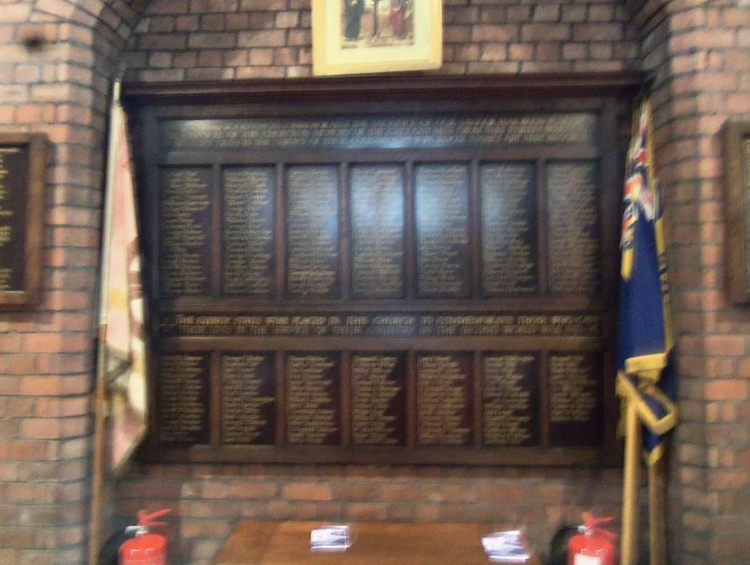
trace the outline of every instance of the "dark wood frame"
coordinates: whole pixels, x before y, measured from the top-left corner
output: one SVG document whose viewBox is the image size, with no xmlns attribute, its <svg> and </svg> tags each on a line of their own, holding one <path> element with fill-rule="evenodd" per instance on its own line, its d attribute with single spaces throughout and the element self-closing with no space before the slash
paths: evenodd
<svg viewBox="0 0 750 565">
<path fill-rule="evenodd" d="M 145 146 L 143 164 L 145 185 L 152 188 L 145 196 L 146 225 L 157 226 L 154 187 L 158 186 L 156 175 L 157 122 L 161 118 L 230 118 L 260 115 L 304 115 L 310 103 L 342 114 L 370 101 L 379 101 L 382 112 L 404 109 L 405 101 L 427 101 L 433 108 L 487 111 L 511 104 L 514 110 L 532 112 L 553 107 L 558 111 L 579 109 L 599 112 L 602 131 L 617 133 L 609 138 L 597 137 L 606 146 L 579 155 L 553 151 L 548 158 L 596 158 L 601 164 L 600 181 L 605 190 L 602 247 L 608 258 L 602 271 L 605 287 L 612 289 L 617 277 L 616 236 L 611 227 L 617 225 L 625 148 L 628 143 L 631 102 L 642 81 L 640 74 L 628 74 L 500 77 L 441 77 L 427 76 L 404 78 L 318 79 L 292 81 L 174 84 L 126 84 L 125 99 L 141 126 Z M 603 312 L 601 338 L 542 338 L 540 362 L 547 365 L 551 352 L 566 351 L 575 342 L 575 351 L 603 351 L 604 376 L 605 443 L 603 448 L 518 448 L 480 449 L 480 429 L 473 430 L 474 445 L 464 448 L 415 448 L 415 417 L 407 421 L 407 457 L 401 448 L 350 446 L 284 446 L 284 424 L 277 416 L 276 446 L 223 446 L 214 432 L 211 444 L 188 447 L 149 444 L 144 451 L 145 458 L 163 461 L 224 461 L 241 462 L 425 464 L 618 464 L 621 456 L 615 436 L 616 402 L 613 390 L 614 361 L 613 357 L 615 296 L 606 295 L 600 299 L 494 299 L 468 307 L 439 299 L 424 299 L 420 307 L 386 304 L 379 300 L 346 305 L 353 314 L 377 308 L 393 312 L 429 310 L 481 312 L 489 308 L 496 310 L 526 308 L 530 311 L 563 311 L 567 308 Z M 416 354 L 432 351 L 474 351 L 475 367 L 485 353 L 499 350 L 492 338 L 453 338 L 416 338 L 407 346 L 398 338 L 385 338 L 364 346 L 359 339 L 306 338 L 304 351 L 342 351 L 342 368 L 346 366 L 353 351 L 407 352 L 407 403 L 414 409 Z M 283 368 L 286 352 L 299 351 L 299 340 L 292 338 L 257 339 L 233 337 L 166 338 L 161 338 L 158 349 L 166 353 L 209 353 L 214 367 L 223 352 L 275 350 L 276 366 Z M 183 297 L 152 302 L 152 309 L 179 312 L 209 311 L 218 314 L 238 311 L 288 313 L 301 309 L 311 313 L 327 311 L 325 301 L 308 300 L 298 305 L 280 303 L 278 291 L 271 299 L 260 301 L 239 298 Z M 407 282 L 414 279 L 410 246 L 406 246 Z M 197 166 L 187 155 L 161 163 Z M 280 370 L 277 402 L 284 404 L 284 370 Z M 152 285 L 158 283 L 153 261 L 148 261 L 146 274 Z M 272 158 L 257 154 L 246 164 L 269 164 Z M 527 153 L 522 147 L 511 152 L 512 158 L 522 159 Z M 350 388 L 348 369 L 343 368 L 342 387 Z M 514 343 L 509 350 L 526 351 L 528 343 Z M 220 423 L 220 413 L 213 413 L 212 430 Z M 475 400 L 480 393 L 481 379 L 475 379 Z M 283 256 L 283 242 L 276 241 L 276 249 Z M 545 390 L 541 390 L 542 403 L 549 403 Z M 276 277 L 276 288 L 283 287 L 283 278 Z M 349 406 L 341 406 L 343 416 L 349 413 Z M 219 401 L 214 398 L 207 401 L 215 407 Z M 481 415 L 475 418 L 475 428 L 480 425 Z M 475 240 L 470 253 L 478 253 Z M 475 413 L 482 410 L 475 401 Z M 159 251 L 150 249 L 153 258 Z M 283 155 L 274 160 L 284 162 Z"/>
<path fill-rule="evenodd" d="M 727 235 L 727 269 L 728 291 L 731 302 L 739 304 L 750 304 L 750 240 L 747 235 L 750 231 L 750 149 L 744 149 L 746 143 L 750 143 L 750 120 L 731 120 L 726 124 L 724 134 L 724 153 Z"/>
<path fill-rule="evenodd" d="M 30 306 L 38 302 L 40 295 L 42 276 L 42 258 L 44 219 L 44 195 L 48 146 L 47 135 L 42 133 L 0 133 L 0 147 L 26 147 L 28 152 L 27 177 L 26 184 L 23 188 L 25 201 L 25 216 L 23 224 L 25 232 L 24 257 L 15 259 L 23 262 L 23 288 L 0 291 L 0 309 L 17 309 Z"/>
<path fill-rule="evenodd" d="M 546 97 L 573 98 L 584 96 L 624 96 L 631 100 L 643 83 L 645 77 L 639 72 L 616 73 L 582 73 L 468 76 L 456 75 L 392 75 L 284 80 L 242 80 L 227 82 L 208 81 L 124 83 L 123 88 L 123 102 L 133 109 L 145 106 L 166 106 L 192 104 L 210 104 L 216 106 L 241 103 L 270 102 L 348 101 L 394 100 L 463 100 L 520 98 L 537 99 Z"/>
</svg>

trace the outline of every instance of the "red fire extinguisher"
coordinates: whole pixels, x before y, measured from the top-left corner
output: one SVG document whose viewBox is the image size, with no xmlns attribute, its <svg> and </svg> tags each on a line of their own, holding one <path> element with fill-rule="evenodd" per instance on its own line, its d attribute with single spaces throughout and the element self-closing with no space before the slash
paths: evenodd
<svg viewBox="0 0 750 565">
<path fill-rule="evenodd" d="M 608 530 L 598 527 L 612 521 L 613 517 L 597 518 L 592 513 L 584 512 L 583 517 L 584 525 L 579 527 L 579 533 L 571 538 L 568 543 L 568 565 L 616 565 L 614 540 L 616 539 L 616 534 Z"/>
<path fill-rule="evenodd" d="M 147 515 L 145 510 L 139 510 L 138 515 L 138 525 L 127 528 L 125 532 L 132 532 L 136 535 L 121 545 L 119 549 L 119 565 L 166 565 L 167 551 L 167 541 L 164 536 L 151 532 L 149 528 L 166 525 L 166 522 L 159 522 L 155 520 L 169 513 L 171 509 L 164 509 Z"/>
</svg>

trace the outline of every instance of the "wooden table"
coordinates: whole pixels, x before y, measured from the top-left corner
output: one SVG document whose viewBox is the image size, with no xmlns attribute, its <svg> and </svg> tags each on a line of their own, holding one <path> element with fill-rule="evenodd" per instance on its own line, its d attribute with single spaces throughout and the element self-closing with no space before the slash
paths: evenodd
<svg viewBox="0 0 750 565">
<path fill-rule="evenodd" d="M 324 524 L 319 522 L 268 522 L 247 520 L 240 523 L 231 535 L 214 560 L 215 565 L 443 565 L 485 565 L 489 562 L 481 545 L 481 537 L 492 531 L 492 525 L 466 524 L 414 524 L 392 523 L 358 523 L 351 526 L 356 539 L 355 543 L 344 552 L 309 552 L 310 530 Z M 529 561 L 529 565 L 541 565 L 541 561 L 535 556 Z"/>
</svg>

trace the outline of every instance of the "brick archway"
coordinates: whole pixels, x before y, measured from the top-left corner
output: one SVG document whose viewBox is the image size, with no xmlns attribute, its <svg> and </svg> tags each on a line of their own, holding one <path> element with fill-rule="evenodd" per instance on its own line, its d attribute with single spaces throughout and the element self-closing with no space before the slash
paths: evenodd
<svg viewBox="0 0 750 565">
<path fill-rule="evenodd" d="M 108 82 L 126 52 L 135 57 L 134 72 L 167 70 L 173 79 L 298 76 L 309 72 L 309 2 L 294 0 L 223 0 L 9 0 L 0 11 L 0 130 L 46 131 L 52 141 L 47 200 L 44 301 L 32 311 L 0 313 L 0 482 L 10 518 L 0 545 L 0 562 L 84 563 L 90 474 L 90 394 L 93 377 L 93 326 L 98 266 L 102 195 L 103 143 Z M 593 49 L 556 28 L 562 39 L 533 40 L 551 28 L 503 29 L 508 17 L 525 18 L 529 26 L 558 23 L 534 20 L 529 2 L 448 4 L 448 72 L 575 72 L 594 62 L 600 69 L 641 66 L 653 73 L 658 157 L 670 219 L 669 230 L 684 410 L 673 456 L 671 498 L 676 523 L 673 547 L 684 563 L 740 563 L 750 549 L 742 534 L 750 525 L 747 509 L 750 484 L 750 412 L 749 313 L 726 303 L 723 287 L 724 219 L 720 129 L 728 117 L 747 114 L 750 103 L 749 9 L 729 0 L 711 3 L 658 0 L 615 0 L 598 3 L 629 10 L 615 22 L 627 41 L 596 40 Z M 463 489 L 503 500 L 534 495 L 541 478 L 552 509 L 535 526 L 546 535 L 542 521 L 567 518 L 562 503 L 579 504 L 578 493 L 598 484 L 608 504 L 616 504 L 617 473 L 522 474 L 505 469 L 467 478 L 455 470 L 426 470 L 423 477 L 355 469 L 344 480 L 336 469 L 300 470 L 271 480 L 267 469 L 239 468 L 233 476 L 205 476 L 184 465 L 166 471 L 162 468 L 139 468 L 118 491 L 125 513 L 145 500 L 164 499 L 204 514 L 184 526 L 185 550 L 198 561 L 208 558 L 231 521 L 241 514 L 276 518 L 344 512 L 410 519 L 493 518 L 494 504 L 468 506 Z M 402 482 L 409 493 L 423 492 L 425 502 L 376 504 L 360 493 L 382 492 L 385 481 Z M 178 17 L 186 33 L 234 33 L 227 48 L 204 36 L 171 48 L 159 29 L 176 29 Z M 51 41 L 43 50 L 27 53 L 19 43 L 32 27 Z M 547 17 L 556 17 L 556 5 L 544 2 Z M 603 58 L 618 49 L 619 57 Z"/>
<path fill-rule="evenodd" d="M 289 78 L 309 72 L 309 4 L 290 0 L 267 0 L 264 6 L 245 0 L 62 0 L 10 0 L 0 13 L 0 46 L 5 56 L 0 73 L 6 72 L 0 105 L 0 126 L 48 133 L 53 146 L 47 188 L 48 209 L 45 228 L 45 280 L 42 304 L 27 313 L 0 313 L 0 366 L 4 375 L 0 381 L 10 429 L 2 480 L 12 513 L 24 519 L 6 532 L 8 543 L 1 543 L 0 560 L 69 564 L 85 562 L 90 482 L 91 405 L 94 353 L 91 329 L 94 324 L 99 252 L 108 80 L 113 76 L 140 21 L 148 14 L 171 26 L 170 17 L 185 16 L 182 25 L 211 27 L 217 15 L 247 43 L 245 54 L 224 52 L 209 39 L 193 38 L 197 51 L 194 64 L 190 55 L 170 58 L 170 66 L 195 65 L 211 79 L 227 78 L 210 70 L 217 55 L 226 67 L 262 69 L 261 78 L 272 67 L 289 69 L 283 75 Z M 507 2 L 492 6 L 449 6 L 453 26 L 450 32 L 451 72 L 542 72 L 552 69 L 551 62 L 565 62 L 561 44 L 538 46 L 546 33 L 543 27 L 516 30 L 518 47 L 492 47 L 474 69 L 466 69 L 461 59 L 475 57 L 477 40 L 461 21 L 483 10 L 490 22 L 476 22 L 492 44 L 501 43 L 502 29 L 494 25 L 501 16 L 508 16 Z M 438 500 L 460 499 L 455 485 L 425 483 L 422 489 Z M 312 507 L 303 501 L 283 500 L 270 503 L 269 513 L 306 512 Z M 26 52 L 19 44 L 25 33 L 41 33 L 49 42 L 38 52 Z M 515 16 L 532 26 L 551 25 L 555 10 L 535 22 L 530 8 L 521 3 Z M 631 48 L 615 61 L 599 59 L 602 69 L 616 69 L 638 64 Z M 597 57 L 572 50 L 565 70 L 583 70 Z M 450 504 L 440 505 L 427 501 L 414 517 L 427 519 L 452 510 Z M 488 482 L 487 491 L 499 495 L 514 491 L 512 476 L 507 483 Z M 517 65 L 506 66 L 491 49 L 507 49 L 517 56 Z M 558 491 L 581 487 L 575 480 L 563 475 L 555 479 Z M 625 18 L 620 14 L 613 29 L 625 38 Z M 207 546 L 189 537 L 190 550 L 198 555 Z M 290 482 L 286 489 L 292 498 L 305 486 Z M 354 512 L 370 512 L 366 501 L 351 505 Z M 618 39 L 608 39 L 605 53 L 614 52 Z M 593 472 L 581 481 L 585 485 L 597 481 Z M 127 498 L 129 484 L 122 491 Z"/>
</svg>

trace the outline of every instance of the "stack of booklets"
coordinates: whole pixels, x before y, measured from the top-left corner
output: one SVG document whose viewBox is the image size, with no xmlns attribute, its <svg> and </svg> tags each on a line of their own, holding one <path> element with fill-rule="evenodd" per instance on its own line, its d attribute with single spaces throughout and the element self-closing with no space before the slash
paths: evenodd
<svg viewBox="0 0 750 565">
<path fill-rule="evenodd" d="M 344 551 L 352 545 L 353 541 L 349 525 L 328 525 L 312 529 L 310 537 L 310 547 L 311 551 L 331 552 Z"/>
<path fill-rule="evenodd" d="M 507 531 L 495 532 L 487 535 L 482 538 L 482 544 L 490 562 L 498 563 L 519 564 L 526 564 L 532 555 L 528 548 L 523 530 Z"/>
</svg>

